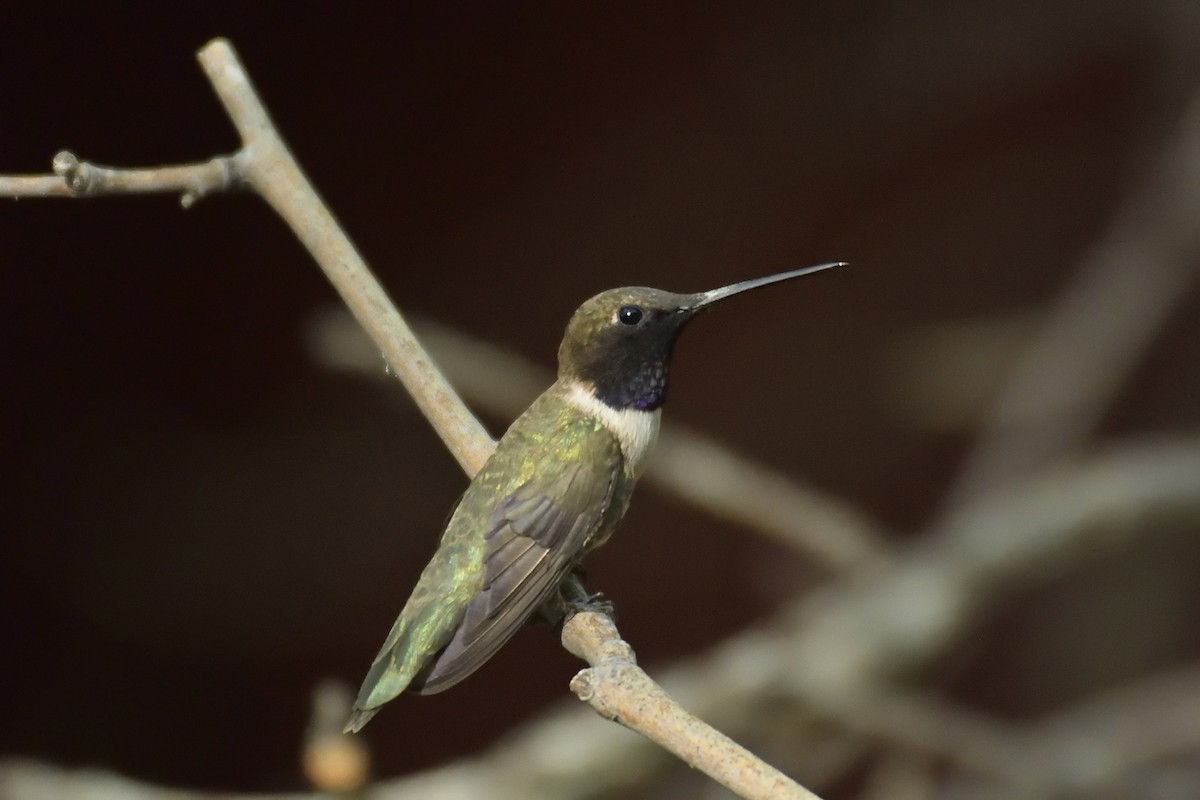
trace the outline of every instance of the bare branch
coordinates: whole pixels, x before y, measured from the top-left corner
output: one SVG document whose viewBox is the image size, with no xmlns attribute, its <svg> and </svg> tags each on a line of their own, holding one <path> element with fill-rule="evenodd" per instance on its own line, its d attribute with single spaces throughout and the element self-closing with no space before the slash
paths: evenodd
<svg viewBox="0 0 1200 800">
<path fill-rule="evenodd" d="M 0 196 L 15 199 L 26 197 L 64 197 L 69 198 L 77 196 L 62 177 L 55 175 L 0 175 Z"/>
<path fill-rule="evenodd" d="M 150 168 L 128 169 L 101 166 L 83 161 L 69 151 L 62 151 L 55 155 L 52 164 L 55 175 L 33 176 L 0 176 L 0 197 L 62 197 L 73 198 L 96 197 L 114 194 L 178 193 L 185 209 L 208 193 L 230 190 L 238 186 L 238 178 L 232 156 L 218 156 L 200 163 Z"/>
<path fill-rule="evenodd" d="M 0 177 L 0 197 L 87 197 L 134 193 L 180 193 L 185 208 L 207 193 L 250 186 L 275 209 L 309 251 L 382 354 L 386 362 L 467 473 L 473 476 L 494 449 L 494 441 L 447 383 L 413 335 L 341 227 L 305 177 L 267 115 L 231 45 L 218 38 L 199 50 L 198 58 L 244 143 L 237 153 L 194 164 L 138 169 L 102 167 L 81 160 L 66 150 L 54 156 L 54 175 Z"/>
<path fill-rule="evenodd" d="M 307 180 L 269 118 L 230 44 L 219 38 L 199 50 L 198 58 L 243 141 L 243 148 L 235 157 L 241 177 L 276 210 L 312 255 L 364 329 L 380 349 L 386 361 L 467 473 L 474 475 L 494 449 L 494 442 L 480 423 L 456 395 L 419 343 L 330 211 Z"/>
<path fill-rule="evenodd" d="M 611 619 L 603 614 L 585 612 L 572 616 L 563 627 L 562 638 L 564 647 L 573 654 L 588 661 L 592 668 L 579 672 L 570 684 L 574 693 L 604 717 L 620 723 L 637 731 L 744 798 L 818 800 L 817 796 L 805 789 L 681 707 L 638 667 L 631 647 L 621 639 Z"/>
</svg>

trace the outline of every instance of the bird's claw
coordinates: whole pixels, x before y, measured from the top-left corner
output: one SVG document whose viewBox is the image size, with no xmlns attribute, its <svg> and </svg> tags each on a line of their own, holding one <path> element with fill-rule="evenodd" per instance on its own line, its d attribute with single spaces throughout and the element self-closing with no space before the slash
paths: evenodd
<svg viewBox="0 0 1200 800">
<path fill-rule="evenodd" d="M 560 596 L 564 612 L 564 622 L 580 612 L 594 612 L 603 614 L 615 620 L 615 608 L 611 601 L 600 599 L 604 596 L 602 592 L 589 593 L 582 584 L 581 572 L 578 568 L 560 585 Z"/>
<path fill-rule="evenodd" d="M 584 587 L 577 572 L 573 572 L 564 579 L 557 593 L 540 608 L 539 618 L 556 626 L 561 625 L 577 614 L 585 612 L 594 612 L 603 614 L 615 620 L 615 609 L 612 601 L 602 600 L 603 593 L 588 593 Z"/>
<path fill-rule="evenodd" d="M 589 612 L 601 613 L 615 620 L 615 606 L 610 600 L 602 600 L 603 592 L 598 592 L 593 594 L 584 593 L 582 597 L 574 597 L 570 599 L 564 599 L 564 605 L 566 613 L 564 621 L 568 620 L 578 613 Z"/>
</svg>

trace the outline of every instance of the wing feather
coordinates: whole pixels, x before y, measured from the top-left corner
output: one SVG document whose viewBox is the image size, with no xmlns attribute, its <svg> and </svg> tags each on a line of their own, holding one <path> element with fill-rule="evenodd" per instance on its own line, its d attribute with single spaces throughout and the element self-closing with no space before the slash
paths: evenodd
<svg viewBox="0 0 1200 800">
<path fill-rule="evenodd" d="M 618 473 L 602 458 L 600 466 L 582 459 L 563 464 L 553 480 L 527 481 L 506 497 L 488 518 L 485 534 L 484 575 L 481 591 L 469 602 L 461 624 L 445 648 L 409 686 L 423 695 L 439 692 L 463 679 L 486 661 L 515 633 L 532 613 L 545 602 L 581 556 L 586 542 L 602 521 L 613 492 Z"/>
</svg>

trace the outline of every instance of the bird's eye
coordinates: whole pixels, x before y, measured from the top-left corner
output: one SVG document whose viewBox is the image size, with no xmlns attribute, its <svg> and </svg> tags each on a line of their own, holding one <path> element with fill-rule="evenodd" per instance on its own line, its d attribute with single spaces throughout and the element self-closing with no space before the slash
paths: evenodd
<svg viewBox="0 0 1200 800">
<path fill-rule="evenodd" d="M 617 315 L 618 319 L 622 324 L 631 326 L 636 325 L 643 319 L 643 311 L 637 306 L 628 305 L 620 308 Z"/>
</svg>

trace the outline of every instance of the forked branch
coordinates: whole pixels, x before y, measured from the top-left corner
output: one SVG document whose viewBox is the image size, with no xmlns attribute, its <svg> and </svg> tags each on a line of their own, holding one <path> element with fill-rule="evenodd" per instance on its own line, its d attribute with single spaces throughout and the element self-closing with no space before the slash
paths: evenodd
<svg viewBox="0 0 1200 800">
<path fill-rule="evenodd" d="M 342 298 L 468 475 L 476 473 L 494 449 L 495 443 L 436 368 L 336 220 L 298 166 L 254 90 L 230 43 L 218 38 L 199 50 L 198 58 L 242 140 L 242 146 L 233 156 L 221 156 L 200 164 L 133 170 L 106 168 L 79 161 L 72 153 L 60 153 L 55 160 L 55 175 L 0 178 L 0 196 L 77 197 L 138 192 L 179 192 L 185 206 L 206 193 L 245 186 L 256 191 L 276 210 L 316 260 Z M 571 686 L 595 706 L 614 711 L 607 715 L 654 740 L 744 797 L 811 799 L 816 797 L 677 705 L 628 658 L 617 667 L 611 656 L 613 642 L 621 641 L 610 619 L 591 613 L 564 628 L 564 644 L 594 667 L 578 675 Z"/>
</svg>

